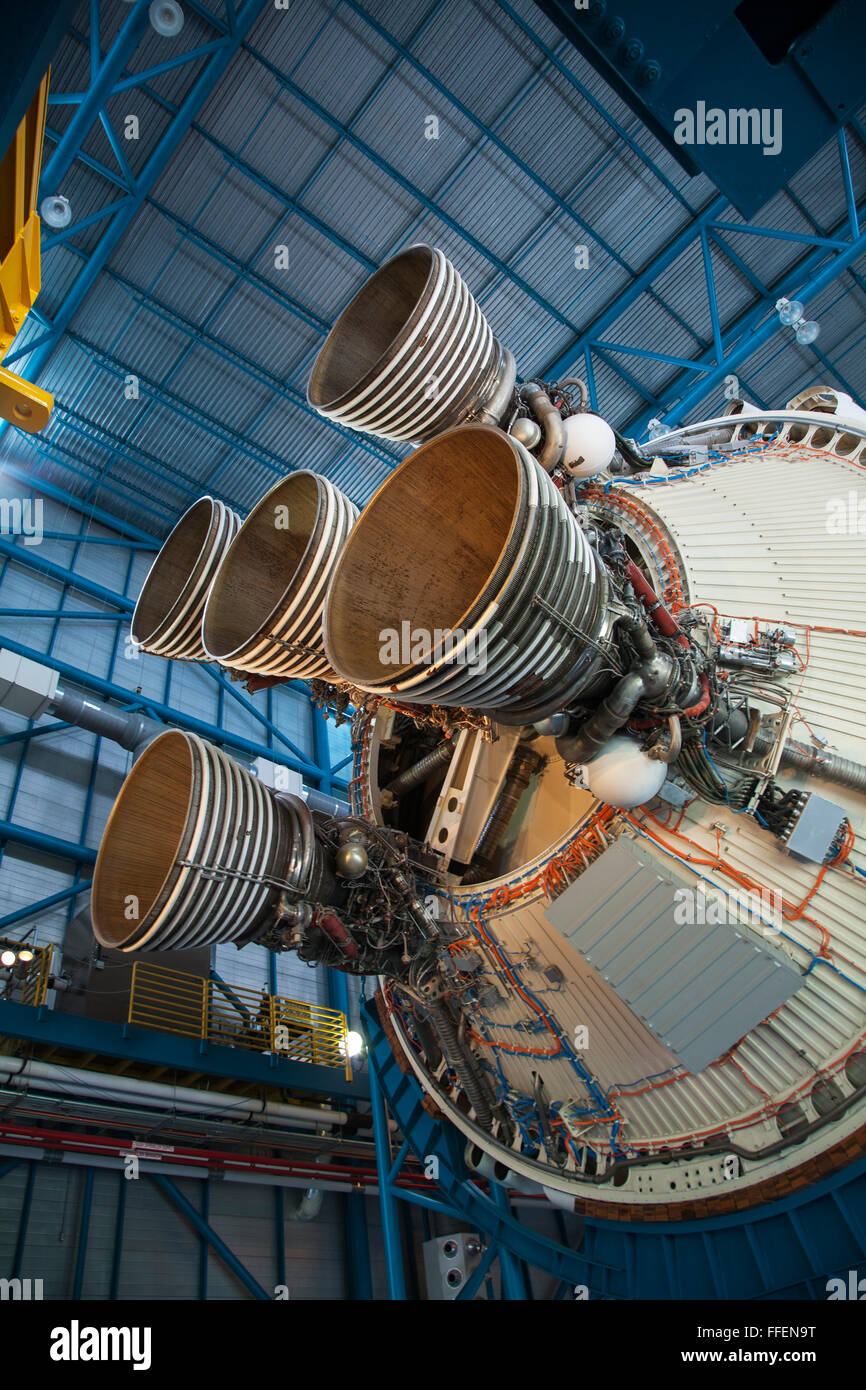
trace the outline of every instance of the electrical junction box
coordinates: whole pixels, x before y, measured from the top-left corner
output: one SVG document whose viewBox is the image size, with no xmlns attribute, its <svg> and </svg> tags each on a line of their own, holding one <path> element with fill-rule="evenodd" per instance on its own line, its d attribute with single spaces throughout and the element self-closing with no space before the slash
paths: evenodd
<svg viewBox="0 0 866 1390">
<path fill-rule="evenodd" d="M 478 1234 L 470 1232 L 458 1232 L 448 1236 L 427 1241 L 423 1245 L 427 1298 L 431 1301 L 453 1301 L 470 1278 L 483 1253 L 483 1247 Z"/>
<path fill-rule="evenodd" d="M 657 794 L 661 800 L 674 807 L 681 808 L 693 797 L 693 793 L 672 779 L 667 778 Z"/>
<path fill-rule="evenodd" d="M 750 620 L 735 618 L 730 620 L 729 641 L 739 645 L 747 645 L 751 639 L 753 626 Z"/>
<path fill-rule="evenodd" d="M 823 864 L 834 841 L 839 835 L 845 816 L 845 810 L 836 803 L 813 793 L 807 793 L 797 815 L 786 828 L 781 838 L 785 849 L 796 858 L 815 864 Z"/>
</svg>

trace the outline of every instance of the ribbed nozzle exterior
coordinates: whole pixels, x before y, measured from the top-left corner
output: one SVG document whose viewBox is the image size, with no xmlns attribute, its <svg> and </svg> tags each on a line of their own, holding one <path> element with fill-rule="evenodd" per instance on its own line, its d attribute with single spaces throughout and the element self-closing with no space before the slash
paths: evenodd
<svg viewBox="0 0 866 1390">
<path fill-rule="evenodd" d="M 334 571 L 324 615 L 325 646 L 331 666 L 348 682 L 383 698 L 396 695 L 404 702 L 473 708 L 513 724 L 558 711 L 586 685 L 606 660 L 595 645 L 607 622 L 607 581 L 579 525 L 548 475 L 518 442 L 491 425 L 470 425 L 454 428 L 413 452 L 383 483 L 363 511 Z"/>
<path fill-rule="evenodd" d="M 219 567 L 241 525 L 240 515 L 210 495 L 199 499 L 179 520 L 158 553 L 148 573 L 136 604 L 131 625 L 132 638 L 144 651 L 167 658 L 203 661 L 208 659 L 202 640 L 202 621 L 207 598 Z"/>
<path fill-rule="evenodd" d="M 244 522 L 222 560 L 207 601 L 203 622 L 203 643 L 209 657 L 234 670 L 283 678 L 336 680 L 323 649 L 322 613 L 330 577 L 359 512 L 352 502 L 328 480 L 310 471 L 298 471 L 281 480 L 262 498 Z"/>
<path fill-rule="evenodd" d="M 186 731 L 168 730 L 147 747 L 122 785 L 100 844 L 91 894 L 91 914 L 95 935 L 102 946 L 130 952 L 143 949 L 178 949 L 252 938 L 269 924 L 282 884 L 311 882 L 316 893 L 321 868 L 309 813 L 300 799 L 274 796 L 264 784 L 216 747 Z"/>
<path fill-rule="evenodd" d="M 358 431 L 397 441 L 421 443 L 462 422 L 474 419 L 495 422 L 503 415 L 514 386 L 516 370 L 513 355 L 499 343 L 461 276 L 439 249 L 417 244 L 392 257 L 366 282 L 339 317 L 316 358 L 308 386 L 308 401 L 322 414 Z"/>
</svg>

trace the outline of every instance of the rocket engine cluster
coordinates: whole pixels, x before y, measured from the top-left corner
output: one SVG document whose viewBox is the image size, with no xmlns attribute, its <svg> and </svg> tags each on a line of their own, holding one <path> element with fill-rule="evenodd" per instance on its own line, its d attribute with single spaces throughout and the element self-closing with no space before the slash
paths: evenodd
<svg viewBox="0 0 866 1390">
<path fill-rule="evenodd" d="M 538 997 L 563 988 L 574 958 L 548 950 L 531 991 L 525 983 L 534 927 L 525 919 L 526 946 L 498 944 L 487 916 L 558 897 L 634 827 L 633 811 L 656 804 L 744 823 L 776 855 L 804 816 L 808 792 L 785 784 L 786 773 L 863 794 L 866 768 L 822 744 L 797 741 L 783 690 L 803 671 L 802 630 L 782 610 L 740 619 L 748 579 L 733 536 L 712 602 L 705 595 L 702 554 L 737 511 L 753 460 L 816 454 L 849 471 L 866 445 L 866 413 L 825 391 L 769 414 L 733 401 L 721 417 L 639 445 L 618 435 L 592 408 L 582 381 L 518 381 L 514 357 L 496 338 L 460 275 L 440 251 L 416 245 L 393 257 L 365 284 L 334 325 L 313 366 L 307 398 L 321 414 L 355 430 L 415 446 L 360 511 L 328 479 L 307 470 L 288 473 L 243 521 L 216 498 L 203 497 L 182 517 L 154 561 L 136 606 L 131 634 L 144 650 L 173 659 L 214 661 L 245 682 L 306 679 L 323 709 L 353 720 L 352 814 L 341 818 L 312 811 L 300 797 L 272 791 L 238 763 L 192 734 L 168 730 L 145 748 L 121 789 L 99 850 L 90 908 L 98 941 L 125 950 L 251 940 L 353 974 L 378 976 L 413 1067 L 471 1139 L 558 1189 L 636 1157 L 609 1116 L 610 1091 L 561 1034 L 569 1029 Z M 571 1061 L 577 1093 L 560 1095 L 535 1057 Z M 844 800 L 826 849 L 851 829 Z M 650 1124 L 639 1152 L 648 1163 L 661 1140 Z M 702 503 L 696 510 L 673 504 L 680 495 Z"/>
</svg>

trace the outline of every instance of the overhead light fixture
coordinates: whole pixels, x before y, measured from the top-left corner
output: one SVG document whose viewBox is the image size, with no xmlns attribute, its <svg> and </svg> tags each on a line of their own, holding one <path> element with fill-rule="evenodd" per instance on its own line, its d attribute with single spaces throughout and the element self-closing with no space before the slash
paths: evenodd
<svg viewBox="0 0 866 1390">
<path fill-rule="evenodd" d="M 818 336 L 820 331 L 820 327 L 817 321 L 802 321 L 796 328 L 795 336 L 798 343 L 805 346 L 811 344 Z"/>
<path fill-rule="evenodd" d="M 149 14 L 151 25 L 160 36 L 167 37 L 172 37 L 178 34 L 182 30 L 184 22 L 184 13 L 179 4 L 174 0 L 154 0 L 149 9 Z"/>
<path fill-rule="evenodd" d="M 69 225 L 72 219 L 72 211 L 69 199 L 59 193 L 43 199 L 40 208 L 40 215 L 43 221 L 49 226 L 56 229 L 61 229 Z"/>
<path fill-rule="evenodd" d="M 364 1040 L 361 1034 L 356 1031 L 351 1030 L 347 1032 L 344 1042 L 344 1046 L 346 1054 L 349 1058 L 358 1057 L 364 1050 Z"/>
<path fill-rule="evenodd" d="M 16 963 L 16 955 L 14 951 L 6 949 L 0 955 L 0 965 L 6 968 L 11 968 Z"/>
<path fill-rule="evenodd" d="M 804 306 L 802 302 L 797 300 L 791 301 L 785 298 L 780 298 L 775 305 L 781 324 L 795 329 L 795 336 L 798 343 L 805 346 L 815 341 L 819 334 L 820 327 L 817 321 L 804 319 Z"/>
<path fill-rule="evenodd" d="M 18 961 L 22 963 L 29 963 L 34 959 L 35 953 L 32 948 L 26 947 L 18 951 Z"/>
</svg>

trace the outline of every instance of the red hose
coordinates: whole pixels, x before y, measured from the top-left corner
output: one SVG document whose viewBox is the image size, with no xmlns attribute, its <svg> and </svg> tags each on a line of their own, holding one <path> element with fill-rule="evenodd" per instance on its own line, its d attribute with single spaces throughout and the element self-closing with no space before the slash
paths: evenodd
<svg viewBox="0 0 866 1390">
<path fill-rule="evenodd" d="M 682 711 L 682 715 L 686 717 L 693 717 L 704 712 L 709 705 L 710 697 L 710 692 L 708 680 L 705 673 L 701 673 L 700 679 L 702 691 L 701 699 L 693 706 Z"/>
<path fill-rule="evenodd" d="M 644 575 L 632 560 L 627 560 L 625 567 L 625 575 L 649 611 L 650 616 L 655 625 L 663 635 L 676 638 L 678 644 L 690 651 L 690 645 L 688 639 L 679 627 L 674 617 L 660 600 Z M 701 673 L 700 680 L 702 694 L 698 702 L 694 705 L 682 711 L 684 717 L 693 717 L 704 712 L 708 707 L 710 700 L 710 690 L 706 673 Z M 657 721 L 631 721 L 641 727 Z"/>
<path fill-rule="evenodd" d="M 625 566 L 625 574 L 649 611 L 656 626 L 663 635 L 678 638 L 688 647 L 688 641 L 682 633 L 675 619 L 657 596 L 649 583 L 634 561 L 628 560 Z"/>
<path fill-rule="evenodd" d="M 345 957 L 355 959 L 358 955 L 358 945 L 351 933 L 333 913 L 326 913 L 318 916 L 316 923 L 329 937 Z"/>
</svg>

